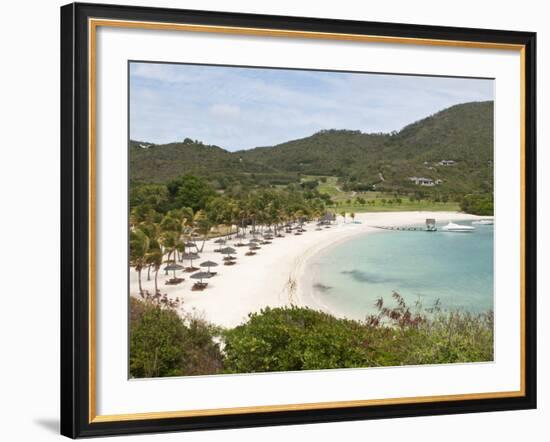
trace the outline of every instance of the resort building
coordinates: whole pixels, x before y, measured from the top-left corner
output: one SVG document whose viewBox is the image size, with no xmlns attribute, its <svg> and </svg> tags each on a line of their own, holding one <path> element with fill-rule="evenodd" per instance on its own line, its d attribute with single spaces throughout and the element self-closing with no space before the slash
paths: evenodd
<svg viewBox="0 0 550 442">
<path fill-rule="evenodd" d="M 441 160 L 438 164 L 442 166 L 452 166 L 456 164 L 457 163 L 453 160 Z"/>
<path fill-rule="evenodd" d="M 433 180 L 429 178 L 421 177 L 409 177 L 409 180 L 414 182 L 416 185 L 425 186 L 434 186 L 435 184 Z"/>
</svg>

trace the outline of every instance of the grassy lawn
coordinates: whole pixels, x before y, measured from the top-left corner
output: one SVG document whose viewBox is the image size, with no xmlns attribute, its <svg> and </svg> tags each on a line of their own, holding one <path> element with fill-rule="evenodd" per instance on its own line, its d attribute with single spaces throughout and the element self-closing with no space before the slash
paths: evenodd
<svg viewBox="0 0 550 442">
<path fill-rule="evenodd" d="M 437 203 L 427 200 L 424 200 L 416 202 L 410 203 L 407 201 L 400 204 L 378 204 L 370 205 L 346 204 L 335 206 L 329 206 L 330 209 L 338 213 L 344 210 L 348 213 L 353 212 L 357 213 L 366 212 L 413 211 L 460 211 L 459 204 L 455 202 Z"/>
<path fill-rule="evenodd" d="M 333 198 L 337 197 L 341 197 L 347 195 L 346 193 L 341 191 L 337 186 L 337 177 L 327 177 L 327 182 L 320 182 L 317 188 L 321 193 L 325 193 L 329 195 Z"/>
<path fill-rule="evenodd" d="M 430 200 L 410 201 L 407 196 L 400 196 L 401 203 L 396 203 L 394 195 L 375 191 L 357 192 L 346 192 L 341 190 L 337 184 L 337 177 L 331 176 L 326 176 L 326 181 L 322 182 L 320 176 L 313 176 L 303 175 L 302 181 L 318 180 L 319 184 L 317 188 L 319 192 L 328 194 L 336 204 L 330 208 L 338 212 L 342 211 L 359 213 L 364 212 L 395 211 L 460 211 L 459 203 L 455 202 L 434 202 Z M 365 204 L 359 204 L 356 198 L 363 198 L 367 203 Z"/>
</svg>

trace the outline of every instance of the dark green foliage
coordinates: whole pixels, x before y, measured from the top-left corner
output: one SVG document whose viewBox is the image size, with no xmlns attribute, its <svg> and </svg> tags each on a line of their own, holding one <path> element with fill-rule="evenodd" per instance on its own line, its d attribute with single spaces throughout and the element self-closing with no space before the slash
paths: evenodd
<svg viewBox="0 0 550 442">
<path fill-rule="evenodd" d="M 175 376 L 180 374 L 180 367 L 183 356 L 183 342 L 185 338 L 185 328 L 179 317 L 175 311 L 164 309 L 158 306 L 146 306 L 137 319 L 131 322 L 130 339 L 130 372 L 133 377 L 146 377 Z"/>
<path fill-rule="evenodd" d="M 292 307 L 288 308 L 267 308 L 260 313 L 250 315 L 248 322 L 225 333 L 226 346 L 225 371 L 231 373 L 304 370 L 349 367 L 360 367 L 369 365 L 367 348 L 362 344 L 359 324 L 353 321 L 339 320 L 327 314 L 304 308 Z"/>
<path fill-rule="evenodd" d="M 460 204 L 461 210 L 464 212 L 479 215 L 485 216 L 494 214 L 494 210 L 493 193 L 489 194 L 471 194 L 464 196 Z"/>
<path fill-rule="evenodd" d="M 250 315 L 246 323 L 229 330 L 218 329 L 202 320 L 193 317 L 181 319 L 176 310 L 178 303 L 171 303 L 165 296 L 150 297 L 143 301 L 130 298 L 130 372 L 132 377 L 148 377 L 263 372 L 450 363 L 493 361 L 493 313 L 474 314 L 457 311 L 444 311 L 437 307 L 426 311 L 418 305 L 411 309 L 399 294 L 393 293 L 394 306 L 387 307 L 381 299 L 377 301 L 378 313 L 367 317 L 364 321 L 338 319 L 326 313 L 298 307 L 268 308 Z M 219 348 L 218 341 L 223 342 L 223 351 Z"/>
<path fill-rule="evenodd" d="M 190 318 L 187 323 L 182 320 L 175 309 L 154 300 L 142 301 L 130 297 L 130 373 L 132 377 L 156 377 L 207 374 L 214 374 L 220 372 L 222 365 L 222 357 L 218 346 L 213 340 L 215 329 L 201 320 Z"/>
<path fill-rule="evenodd" d="M 216 192 L 210 186 L 205 179 L 190 175 L 185 175 L 168 183 L 167 186 L 170 193 L 173 198 L 175 208 L 182 207 L 189 207 L 196 211 L 205 208 L 208 200 L 216 196 Z"/>
<path fill-rule="evenodd" d="M 165 185 L 157 184 L 144 184 L 138 185 L 137 183 L 130 185 L 130 194 L 129 198 L 131 207 L 140 206 L 149 209 L 155 209 L 161 212 L 168 210 L 169 194 L 168 189 Z"/>
</svg>

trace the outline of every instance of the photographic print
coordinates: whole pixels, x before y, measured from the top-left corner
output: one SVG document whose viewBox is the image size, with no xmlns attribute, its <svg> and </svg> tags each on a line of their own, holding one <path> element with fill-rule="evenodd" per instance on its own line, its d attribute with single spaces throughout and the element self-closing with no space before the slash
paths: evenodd
<svg viewBox="0 0 550 442">
<path fill-rule="evenodd" d="M 138 378 L 488 362 L 493 361 L 493 228 L 493 125 L 494 79 L 187 64 L 129 61 L 129 378 Z"/>
<path fill-rule="evenodd" d="M 536 33 L 528 32 L 109 5 L 73 4 L 61 7 L 61 430 L 69 438 L 420 416 L 536 408 Z"/>
</svg>

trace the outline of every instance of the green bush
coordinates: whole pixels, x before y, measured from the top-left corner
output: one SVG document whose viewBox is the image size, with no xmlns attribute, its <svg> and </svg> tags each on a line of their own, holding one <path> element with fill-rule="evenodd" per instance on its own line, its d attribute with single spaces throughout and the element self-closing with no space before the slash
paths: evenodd
<svg viewBox="0 0 550 442">
<path fill-rule="evenodd" d="M 184 375 L 213 374 L 220 372 L 222 368 L 222 356 L 218 344 L 213 340 L 216 329 L 199 319 L 193 318 L 183 320 L 175 309 L 167 305 L 150 299 L 144 302 L 131 297 L 130 302 L 130 375 L 137 378 L 150 377 L 180 376 Z"/>
<path fill-rule="evenodd" d="M 361 340 L 361 327 L 358 322 L 337 319 L 327 314 L 306 308 L 290 307 L 286 308 L 267 308 L 258 313 L 250 314 L 248 322 L 225 332 L 225 358 L 224 365 L 225 371 L 231 373 L 305 370 L 350 367 L 361 367 L 369 365 L 368 352 Z"/>
</svg>

